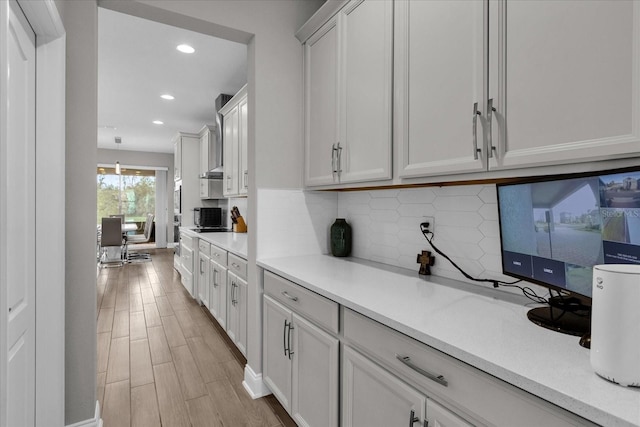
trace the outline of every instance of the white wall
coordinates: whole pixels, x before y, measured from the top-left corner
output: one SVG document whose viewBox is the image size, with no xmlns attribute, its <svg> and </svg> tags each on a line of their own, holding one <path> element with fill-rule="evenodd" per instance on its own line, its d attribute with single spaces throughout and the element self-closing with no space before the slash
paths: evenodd
<svg viewBox="0 0 640 427">
<path fill-rule="evenodd" d="M 57 1 L 67 34 L 66 70 L 66 218 L 65 315 L 65 423 L 69 424 L 93 418 L 96 404 L 96 285 L 95 245 L 96 235 L 95 215 L 96 203 L 95 177 L 96 169 L 97 99 L 97 9 L 95 1 Z"/>
</svg>

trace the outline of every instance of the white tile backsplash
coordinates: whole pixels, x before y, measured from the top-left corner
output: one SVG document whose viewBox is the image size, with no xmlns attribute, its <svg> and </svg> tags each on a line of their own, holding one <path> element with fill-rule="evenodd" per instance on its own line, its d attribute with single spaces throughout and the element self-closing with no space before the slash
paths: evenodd
<svg viewBox="0 0 640 427">
<path fill-rule="evenodd" d="M 476 277 L 500 279 L 510 281 L 514 280 L 501 274 L 500 244 L 497 217 L 497 202 L 495 185 L 469 185 L 353 192 L 338 192 L 338 217 L 344 217 L 352 225 L 354 242 L 352 256 L 417 270 L 416 255 L 423 250 L 429 250 L 435 255 L 436 261 L 431 274 L 467 281 L 446 259 L 435 253 L 419 230 L 419 224 L 429 217 L 434 219 L 434 243 L 467 272 Z"/>
<path fill-rule="evenodd" d="M 454 186 L 339 192 L 321 192 L 297 190 L 258 189 L 258 257 L 275 257 L 329 252 L 329 230 L 336 217 L 345 218 L 353 230 L 352 256 L 418 271 L 417 254 L 428 249 L 436 258 L 435 265 L 431 268 L 432 274 L 473 283 L 456 270 L 445 258 L 435 253 L 419 230 L 419 225 L 428 217 L 433 218 L 434 243 L 469 274 L 475 277 L 513 281 L 514 279 L 501 274 L 501 264 L 496 191 L 495 185 Z"/>
</svg>

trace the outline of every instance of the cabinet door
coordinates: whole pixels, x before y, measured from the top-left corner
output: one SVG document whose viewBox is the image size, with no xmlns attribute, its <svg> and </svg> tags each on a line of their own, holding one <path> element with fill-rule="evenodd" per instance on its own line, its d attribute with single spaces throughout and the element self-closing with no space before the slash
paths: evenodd
<svg viewBox="0 0 640 427">
<path fill-rule="evenodd" d="M 291 411 L 291 394 L 292 366 L 290 357 L 287 351 L 289 340 L 289 332 L 287 326 L 291 321 L 291 311 L 265 294 L 263 298 L 263 376 L 265 382 L 274 395 L 287 411 Z"/>
<path fill-rule="evenodd" d="M 174 180 L 180 180 L 182 177 L 181 165 L 182 161 L 182 146 L 181 139 L 177 138 L 174 142 Z"/>
<path fill-rule="evenodd" d="M 481 116 L 473 113 L 475 104 L 478 111 L 484 113 L 483 90 L 486 79 L 485 64 L 484 35 L 487 29 L 483 18 L 485 2 L 473 0 L 459 1 L 399 1 L 395 3 L 396 35 L 396 64 L 395 83 L 398 96 L 396 104 L 399 150 L 402 161 L 399 177 L 413 177 L 485 170 L 486 157 Z"/>
<path fill-rule="evenodd" d="M 334 170 L 336 160 L 333 149 L 338 142 L 338 117 L 339 113 L 338 102 L 338 39 L 337 20 L 334 18 L 317 31 L 304 45 L 305 93 L 305 185 L 312 186 L 330 184 L 334 183 Z"/>
<path fill-rule="evenodd" d="M 209 147 L 209 131 L 203 131 L 200 136 L 199 147 L 200 147 L 199 166 L 199 170 L 200 174 L 205 174 L 209 169 L 210 152 Z"/>
<path fill-rule="evenodd" d="M 208 256 L 199 253 L 198 260 L 198 297 L 200 301 L 204 306 L 209 307 L 209 267 L 210 261 Z"/>
<path fill-rule="evenodd" d="M 210 274 L 209 281 L 210 285 L 209 310 L 213 316 L 218 322 L 223 329 L 226 329 L 227 322 L 226 321 L 227 269 L 212 261 L 210 263 Z"/>
<path fill-rule="evenodd" d="M 490 163 L 490 169 L 504 169 L 528 166 L 581 162 L 591 160 L 621 157 L 639 151 L 640 143 L 640 46 L 638 39 L 640 28 L 640 3 L 636 1 L 582 1 L 560 0 L 551 2 L 525 1 L 502 1 L 491 3 L 490 22 L 497 22 L 491 29 L 490 96 L 497 110 L 494 115 L 492 137 L 496 152 Z"/>
<path fill-rule="evenodd" d="M 239 194 L 247 194 L 248 192 L 248 135 L 248 113 L 247 98 L 245 97 L 239 104 L 238 108 L 239 110 L 239 156 L 240 160 L 239 175 Z"/>
<path fill-rule="evenodd" d="M 239 311 L 236 304 L 237 286 L 237 276 L 229 271 L 227 273 L 227 327 L 226 331 L 233 343 L 236 343 L 238 338 L 239 324 Z"/>
<path fill-rule="evenodd" d="M 225 196 L 232 196 L 238 194 L 238 173 L 239 157 L 238 142 L 239 133 L 238 129 L 239 123 L 238 108 L 233 108 L 228 114 L 224 116 L 223 124 L 224 132 L 223 140 L 224 162 L 224 183 L 223 192 Z"/>
<path fill-rule="evenodd" d="M 201 175 L 207 172 L 209 168 L 209 159 L 210 155 L 209 144 L 209 133 L 210 132 L 206 131 L 200 135 L 199 148 L 200 146 L 199 165 L 199 172 Z M 199 179 L 199 192 L 200 198 L 205 198 L 205 199 L 209 197 L 209 181 L 204 179 Z"/>
<path fill-rule="evenodd" d="M 424 411 L 426 404 L 426 397 L 345 344 L 343 348 L 342 365 L 342 427 L 379 426 L 421 426 L 424 419 Z M 418 418 L 415 424 L 411 422 L 412 416 Z"/>
<path fill-rule="evenodd" d="M 292 415 L 297 424 L 303 426 L 324 426 L 329 427 L 338 425 L 338 405 L 339 401 L 338 386 L 338 366 L 339 358 L 338 354 L 339 342 L 337 338 L 333 337 L 299 316 L 293 313 L 292 356 L 293 363 L 292 380 Z"/>
<path fill-rule="evenodd" d="M 237 328 L 236 345 L 241 353 L 246 357 L 247 351 L 246 352 L 247 344 L 247 305 L 248 283 L 243 279 L 236 276 L 236 288 L 235 292 L 237 316 L 238 316 Z"/>
<path fill-rule="evenodd" d="M 340 182 L 357 182 L 392 178 L 391 160 L 392 142 L 392 70 L 393 8 L 391 0 L 368 1 L 354 0 L 341 10 L 339 20 L 341 53 L 339 62 L 341 81 L 340 93 L 339 140 L 341 144 L 337 154 L 338 158 Z"/>
<path fill-rule="evenodd" d="M 472 425 L 451 411 L 441 406 L 432 400 L 427 398 L 426 407 L 426 414 L 428 423 L 427 426 L 440 427 L 471 427 Z"/>
</svg>

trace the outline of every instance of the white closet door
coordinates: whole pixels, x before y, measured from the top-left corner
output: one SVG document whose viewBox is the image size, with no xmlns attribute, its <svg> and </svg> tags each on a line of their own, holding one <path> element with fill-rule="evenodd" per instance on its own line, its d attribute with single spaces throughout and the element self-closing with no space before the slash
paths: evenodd
<svg viewBox="0 0 640 427">
<path fill-rule="evenodd" d="M 2 95 L 0 107 L 0 122 L 3 126 L 0 139 L 0 289 L 2 316 L 0 355 L 2 366 L 1 376 L 2 380 L 0 416 L 0 426 L 34 426 L 35 419 L 35 226 L 35 36 L 21 11 L 14 2 L 0 2 L 0 39 L 2 44 L 0 62 L 2 70 L 0 88 Z"/>
</svg>

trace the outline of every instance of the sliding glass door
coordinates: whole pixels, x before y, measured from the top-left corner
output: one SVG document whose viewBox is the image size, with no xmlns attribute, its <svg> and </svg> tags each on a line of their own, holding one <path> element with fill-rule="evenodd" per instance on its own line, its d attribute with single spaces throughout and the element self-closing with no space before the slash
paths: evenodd
<svg viewBox="0 0 640 427">
<path fill-rule="evenodd" d="M 148 213 L 155 214 L 156 194 L 156 179 L 155 170 L 122 169 L 120 174 L 116 174 L 114 168 L 98 167 L 97 172 L 97 224 L 101 222 L 101 217 L 117 214 L 125 214 L 125 222 L 135 222 L 143 226 Z"/>
</svg>

